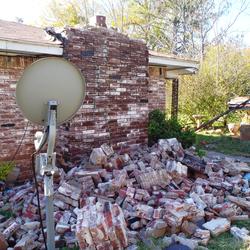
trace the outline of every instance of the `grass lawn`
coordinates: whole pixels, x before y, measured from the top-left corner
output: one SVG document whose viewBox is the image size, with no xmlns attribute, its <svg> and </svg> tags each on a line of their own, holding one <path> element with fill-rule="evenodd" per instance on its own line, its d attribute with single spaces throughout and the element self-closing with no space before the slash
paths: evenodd
<svg viewBox="0 0 250 250">
<path fill-rule="evenodd" d="M 217 237 L 213 238 L 211 238 L 207 247 L 210 250 L 248 250 L 250 249 L 250 245 L 244 245 L 243 243 L 232 236 L 229 231 L 227 232 L 222 234 Z M 149 250 L 162 249 L 166 249 L 166 247 L 161 247 L 164 245 L 162 240 L 161 238 L 157 239 L 152 238 L 147 240 L 149 241 L 147 242 L 139 242 L 137 246 L 138 246 L 138 250 Z M 237 226 L 240 228 L 244 227 L 250 231 L 250 220 L 246 220 L 248 221 L 242 221 L 234 222 L 233 225 Z"/>
<path fill-rule="evenodd" d="M 200 133 L 197 133 L 196 140 L 196 146 L 201 149 L 205 149 L 209 150 L 216 151 L 226 154 L 243 156 L 248 157 L 250 157 L 250 141 L 242 141 L 238 138 L 234 138 L 227 134 L 223 135 L 217 134 L 206 134 L 204 132 Z"/>
<path fill-rule="evenodd" d="M 239 241 L 233 237 L 230 233 L 231 232 L 227 232 L 222 234 L 217 237 L 213 238 L 209 241 L 208 248 L 210 250 L 248 250 L 250 249 L 250 245 L 245 245 L 240 241 Z M 242 221 L 232 223 L 240 228 L 244 227 L 249 230 L 250 230 L 250 220 L 246 220 L 248 221 Z"/>
</svg>

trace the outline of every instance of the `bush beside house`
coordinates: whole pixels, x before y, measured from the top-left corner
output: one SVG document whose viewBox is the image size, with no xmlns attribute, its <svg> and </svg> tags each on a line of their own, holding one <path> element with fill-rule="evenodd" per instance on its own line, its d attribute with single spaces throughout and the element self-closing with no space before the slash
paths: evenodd
<svg viewBox="0 0 250 250">
<path fill-rule="evenodd" d="M 160 139 L 172 138 L 176 138 L 181 142 L 183 147 L 187 148 L 191 146 L 195 143 L 195 136 L 196 138 L 194 131 L 189 129 L 184 129 L 176 119 L 166 119 L 166 114 L 158 109 L 156 109 L 149 113 L 148 139 L 149 144 L 150 146 L 157 142 Z"/>
</svg>

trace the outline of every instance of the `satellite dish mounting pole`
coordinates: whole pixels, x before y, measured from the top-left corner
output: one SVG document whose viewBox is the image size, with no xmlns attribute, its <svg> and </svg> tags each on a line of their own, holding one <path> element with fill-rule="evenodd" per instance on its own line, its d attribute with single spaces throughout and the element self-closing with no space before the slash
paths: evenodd
<svg viewBox="0 0 250 250">
<path fill-rule="evenodd" d="M 54 217 L 53 194 L 53 175 L 57 170 L 55 165 L 56 153 L 54 152 L 56 135 L 56 127 L 57 109 L 57 105 L 58 105 L 57 101 L 49 101 L 48 103 L 47 126 L 46 133 L 37 132 L 37 136 L 35 142 L 35 146 L 37 151 L 41 151 L 40 150 L 47 141 L 47 153 L 40 153 L 37 158 L 37 169 L 39 170 L 40 174 L 44 176 L 44 192 L 46 207 L 46 217 L 47 239 L 47 246 L 48 250 L 55 250 L 55 240 Z"/>
<path fill-rule="evenodd" d="M 44 193 L 46 201 L 46 216 L 47 238 L 47 244 L 48 250 L 54 250 L 55 248 L 55 242 L 54 216 L 53 193 L 53 174 L 54 174 L 56 170 L 55 163 L 55 159 L 56 155 L 54 152 L 55 143 L 56 135 L 56 122 L 57 102 L 55 101 L 49 101 L 48 104 L 48 136 L 47 159 L 47 168 L 45 172 L 44 173 Z"/>
</svg>

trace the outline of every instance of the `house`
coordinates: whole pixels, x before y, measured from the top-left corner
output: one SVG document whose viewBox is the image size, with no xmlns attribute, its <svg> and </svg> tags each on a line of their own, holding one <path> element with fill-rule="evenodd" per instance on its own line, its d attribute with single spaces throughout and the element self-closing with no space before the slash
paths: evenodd
<svg viewBox="0 0 250 250">
<path fill-rule="evenodd" d="M 194 74 L 199 64 L 195 61 L 180 59 L 148 50 L 145 44 L 141 41 L 132 39 L 111 29 L 103 28 L 103 18 L 96 16 L 97 27 L 73 28 L 66 28 L 61 33 L 57 33 L 52 29 L 47 30 L 22 24 L 0 20 L 0 134 L 1 138 L 0 149 L 0 161 L 11 160 L 25 130 L 25 135 L 21 149 L 15 159 L 22 169 L 20 180 L 30 177 L 30 156 L 33 150 L 33 138 L 35 131 L 42 128 L 26 122 L 16 104 L 14 95 L 16 84 L 24 69 L 30 64 L 40 58 L 51 56 L 62 57 L 72 62 L 82 73 L 87 83 L 86 98 L 79 111 L 73 119 L 60 127 L 57 143 L 57 151 L 62 160 L 81 158 L 83 153 L 89 152 L 91 148 L 96 147 L 106 142 L 116 148 L 122 149 L 135 144 L 147 143 L 147 135 L 148 113 L 152 110 L 158 108 L 164 110 L 166 101 L 165 86 L 166 79 L 172 79 L 173 84 L 172 105 L 172 114 L 176 116 L 178 109 L 178 76 L 184 74 Z"/>
</svg>

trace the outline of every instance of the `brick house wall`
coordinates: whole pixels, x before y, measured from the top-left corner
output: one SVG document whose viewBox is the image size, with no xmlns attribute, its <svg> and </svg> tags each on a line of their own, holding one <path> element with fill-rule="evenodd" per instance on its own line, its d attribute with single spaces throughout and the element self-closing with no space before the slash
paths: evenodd
<svg viewBox="0 0 250 250">
<path fill-rule="evenodd" d="M 73 63 L 84 75 L 87 85 L 87 93 L 85 101 L 76 115 L 71 121 L 63 125 L 58 129 L 57 152 L 67 159 L 79 158 L 85 153 L 89 153 L 93 147 L 97 147 L 106 141 L 115 148 L 123 148 L 133 144 L 147 143 L 148 103 L 148 51 L 145 44 L 139 41 L 131 39 L 124 35 L 105 28 L 92 28 L 83 30 L 75 29 L 69 29 L 65 32 L 67 37 L 64 47 L 64 57 Z M 11 160 L 21 139 L 27 124 L 15 102 L 15 91 L 16 83 L 27 66 L 39 58 L 31 56 L 12 56 L 0 55 L 0 62 L 0 153 L 0 162 Z M 30 123 L 21 148 L 14 162 L 21 168 L 20 181 L 31 178 L 30 157 L 34 149 L 33 141 L 35 132 L 42 129 Z"/>
<path fill-rule="evenodd" d="M 15 99 L 15 93 L 16 83 L 22 74 L 25 67 L 26 67 L 34 61 L 38 59 L 37 57 L 23 56 L 10 56 L 0 55 L 0 161 L 10 161 L 13 157 L 18 146 L 22 138 L 25 129 L 27 125 L 27 121 L 23 117 L 19 109 L 16 104 Z M 28 125 L 26 134 L 19 152 L 16 156 L 15 162 L 20 166 L 21 166 L 20 179 L 24 179 L 31 176 L 30 165 L 30 156 L 34 149 L 33 143 L 34 133 L 38 128 L 32 125 Z"/>
<path fill-rule="evenodd" d="M 149 69 L 149 82 L 148 93 L 149 107 L 149 111 L 151 111 L 155 109 L 159 109 L 163 111 L 167 110 L 166 109 L 166 78 L 167 72 L 166 67 L 164 68 L 156 66 L 150 66 Z"/>
<path fill-rule="evenodd" d="M 124 35 L 116 32 L 111 29 L 101 28 L 94 28 L 82 30 L 70 28 L 66 32 L 67 39 L 64 45 L 64 57 L 77 66 L 85 77 L 87 85 L 87 93 L 85 101 L 78 113 L 67 125 L 63 134 L 67 134 L 67 143 L 60 143 L 66 153 L 67 152 L 72 156 L 80 156 L 84 152 L 89 152 L 91 148 L 96 147 L 105 142 L 109 143 L 115 148 L 122 148 L 132 144 L 147 143 L 148 103 L 148 51 L 146 45 L 139 41 L 131 39 Z"/>
<path fill-rule="evenodd" d="M 166 109 L 166 88 L 165 83 L 166 85 L 166 80 L 162 78 L 154 77 L 150 77 L 149 80 L 149 92 L 148 96 L 149 104 L 148 102 L 149 107 L 149 111 L 151 111 L 155 109 L 160 109 L 161 111 L 165 111 Z"/>
</svg>

